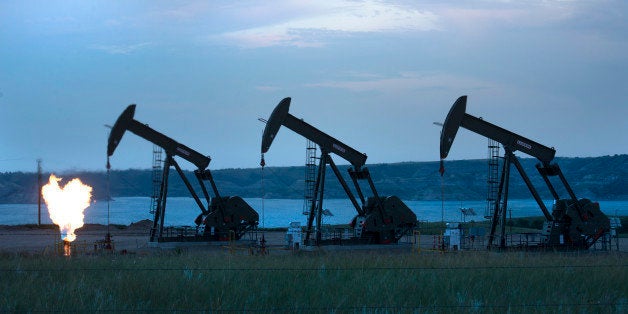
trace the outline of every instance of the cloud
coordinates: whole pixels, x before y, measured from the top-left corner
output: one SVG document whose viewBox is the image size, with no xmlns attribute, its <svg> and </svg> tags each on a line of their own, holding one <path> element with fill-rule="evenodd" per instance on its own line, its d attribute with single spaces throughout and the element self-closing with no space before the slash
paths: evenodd
<svg viewBox="0 0 628 314">
<path fill-rule="evenodd" d="M 434 10 L 447 22 L 445 24 L 455 27 L 456 29 L 468 32 L 481 32 L 487 29 L 502 29 L 505 27 L 513 27 L 517 28 L 526 27 L 540 27 L 564 22 L 576 18 L 580 12 L 586 12 L 586 6 L 576 1 L 523 1 L 519 2 L 503 1 L 487 1 L 478 3 L 473 2 L 442 6 Z"/>
<path fill-rule="evenodd" d="M 197 18 L 204 15 L 211 7 L 210 2 L 202 1 L 194 1 L 181 4 L 176 2 L 172 3 L 165 2 L 167 3 L 166 7 L 159 10 L 152 11 L 148 14 L 155 18 L 163 21 L 182 20 L 189 20 Z"/>
<path fill-rule="evenodd" d="M 497 83 L 488 82 L 476 78 L 440 73 L 427 73 L 405 72 L 393 77 L 383 77 L 373 76 L 367 79 L 367 76 L 363 75 L 357 78 L 345 80 L 333 80 L 316 83 L 306 84 L 307 87 L 320 88 L 332 88 L 343 89 L 355 92 L 375 91 L 392 93 L 401 91 L 414 90 L 437 89 L 468 90 L 475 90 L 492 89 L 497 87 Z"/>
<path fill-rule="evenodd" d="M 90 48 L 97 50 L 103 51 L 109 54 L 123 54 L 125 55 L 130 54 L 153 44 L 149 42 L 145 42 L 143 43 L 134 44 L 120 45 L 92 45 Z"/>
<path fill-rule="evenodd" d="M 332 35 L 358 33 L 403 32 L 438 30 L 438 17 L 430 12 L 423 12 L 413 8 L 376 1 L 362 1 L 358 2 L 342 0 L 340 1 L 325 2 L 325 7 L 317 6 L 314 14 L 303 16 L 282 22 L 225 33 L 219 36 L 221 40 L 226 40 L 242 47 L 254 48 L 258 47 L 283 46 L 312 47 L 324 45 L 324 39 Z"/>
<path fill-rule="evenodd" d="M 255 86 L 255 89 L 259 91 L 268 92 L 272 92 L 281 90 L 283 89 L 277 86 L 265 85 L 258 85 L 260 86 Z"/>
</svg>

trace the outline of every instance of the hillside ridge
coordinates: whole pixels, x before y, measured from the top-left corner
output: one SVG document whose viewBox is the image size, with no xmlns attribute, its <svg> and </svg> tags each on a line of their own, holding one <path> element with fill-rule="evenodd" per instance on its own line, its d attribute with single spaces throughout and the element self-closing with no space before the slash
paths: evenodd
<svg viewBox="0 0 628 314">
<path fill-rule="evenodd" d="M 445 160 L 445 172 L 442 178 L 439 173 L 439 162 L 407 162 L 366 165 L 369 169 L 375 185 L 380 196 L 395 195 L 405 200 L 441 200 L 441 190 L 447 200 L 482 200 L 486 198 L 487 185 L 486 180 L 488 163 L 485 159 L 476 160 Z M 628 154 L 593 157 L 558 157 L 553 160 L 559 164 L 565 176 L 578 197 L 596 200 L 628 200 Z M 291 167 L 264 167 L 263 194 L 262 196 L 262 168 L 234 169 L 211 169 L 221 196 L 236 195 L 246 198 L 259 198 L 298 199 L 304 197 L 304 183 L 305 173 L 303 165 Z M 37 203 L 37 174 L 30 172 L 0 172 L 0 203 Z M 152 195 L 152 169 L 128 169 L 126 170 L 112 170 L 110 174 L 110 193 L 113 198 L 120 197 L 141 196 L 148 197 Z M 94 199 L 107 199 L 107 183 L 105 171 L 78 171 L 59 174 L 66 179 L 78 177 L 85 183 L 93 187 Z M 520 158 L 521 163 L 542 197 L 546 199 L 551 199 L 548 189 L 535 168 L 536 159 L 528 158 Z M 514 167 L 512 167 L 509 193 L 511 198 L 532 198 L 530 193 Z M 329 168 L 325 185 L 325 198 L 346 198 L 344 191 Z M 170 171 L 168 196 L 177 197 L 186 197 L 191 196 L 175 171 Z M 194 186 L 199 187 L 191 171 L 184 171 Z M 339 169 L 348 182 L 347 165 L 338 165 Z M 44 173 L 43 180 L 46 184 L 49 173 Z M 559 194 L 566 196 L 566 192 L 559 190 Z M 557 179 L 554 185 L 562 186 Z"/>
</svg>

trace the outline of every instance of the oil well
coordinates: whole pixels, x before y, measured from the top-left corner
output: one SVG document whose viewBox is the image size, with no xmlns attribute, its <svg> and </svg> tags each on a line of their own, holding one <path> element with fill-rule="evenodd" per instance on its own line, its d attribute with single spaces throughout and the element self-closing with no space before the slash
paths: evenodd
<svg viewBox="0 0 628 314">
<path fill-rule="evenodd" d="M 261 145 L 262 156 L 268 151 L 281 126 L 284 126 L 316 144 L 320 149 L 320 157 L 309 210 L 305 210 L 308 214 L 304 244 L 309 245 L 342 244 L 378 244 L 397 243 L 400 238 L 412 230 L 416 225 L 417 217 L 408 206 L 396 196 L 380 196 L 375 187 L 368 168 L 364 166 L 367 158 L 366 154 L 360 152 L 289 113 L 291 98 L 286 97 L 275 108 L 267 121 L 263 134 Z M 328 165 L 333 172 L 356 211 L 357 215 L 352 220 L 350 225 L 351 233 L 347 236 L 340 234 L 334 236 L 330 239 L 323 239 L 321 231 L 326 170 Z M 333 160 L 332 153 L 342 158 L 351 164 L 348 171 L 358 197 L 355 196 Z M 370 189 L 372 196 L 365 197 L 360 183 L 365 181 Z"/>
<path fill-rule="evenodd" d="M 600 209 L 599 203 L 584 198 L 578 199 L 557 163 L 552 162 L 555 155 L 555 149 L 546 146 L 466 113 L 467 96 L 460 96 L 451 108 L 442 127 L 440 146 L 441 170 L 443 161 L 448 155 L 458 130 L 461 127 L 486 137 L 502 145 L 504 152 L 501 170 L 499 176 L 495 159 L 491 165 L 493 170 L 489 175 L 489 188 L 492 182 L 494 191 L 489 193 L 489 200 L 494 208 L 489 211 L 491 224 L 488 240 L 488 248 L 506 249 L 506 216 L 508 205 L 508 191 L 511 165 L 514 165 L 543 214 L 545 222 L 540 235 L 540 240 L 525 244 L 526 248 L 549 248 L 561 250 L 587 250 L 599 239 L 610 231 L 610 220 Z M 554 200 L 552 211 L 549 211 L 515 154 L 516 150 L 540 160 L 536 167 Z M 564 198 L 560 197 L 558 190 L 552 182 L 552 178 L 557 178 L 568 195 Z M 499 151 L 490 153 L 495 158 Z"/>
<path fill-rule="evenodd" d="M 259 217 L 258 213 L 239 196 L 221 196 L 210 171 L 208 168 L 211 158 L 200 153 L 178 142 L 134 119 L 136 105 L 132 104 L 127 107 L 119 117 L 112 128 L 108 139 L 107 154 L 108 158 L 112 156 L 123 136 L 127 130 L 151 142 L 164 150 L 165 156 L 159 191 L 155 204 L 153 224 L 150 233 L 150 242 L 199 241 L 212 241 L 232 239 L 239 239 L 248 232 L 257 228 Z M 193 220 L 196 226 L 192 234 L 185 233 L 171 234 L 164 232 L 164 225 L 167 201 L 169 171 L 173 166 L 200 210 L 200 214 Z M 196 191 L 175 159 L 175 157 L 182 158 L 197 167 L 194 173 L 200 187 L 205 204 L 201 199 Z M 205 182 L 209 182 L 213 195 L 209 194 Z"/>
</svg>

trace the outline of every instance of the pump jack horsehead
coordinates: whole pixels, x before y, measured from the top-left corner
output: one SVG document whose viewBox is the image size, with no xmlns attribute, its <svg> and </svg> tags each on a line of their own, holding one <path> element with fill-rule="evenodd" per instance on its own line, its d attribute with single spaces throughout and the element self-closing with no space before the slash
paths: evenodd
<svg viewBox="0 0 628 314">
<path fill-rule="evenodd" d="M 163 172 L 159 197 L 150 236 L 150 242 L 184 241 L 202 241 L 225 240 L 233 236 L 238 240 L 248 231 L 256 228 L 259 220 L 259 214 L 252 208 L 239 196 L 224 196 L 220 195 L 208 166 L 212 159 L 154 130 L 147 125 L 133 119 L 136 105 L 132 104 L 128 106 L 115 123 L 109 135 L 107 151 L 108 158 L 112 156 L 122 137 L 127 130 L 147 140 L 164 149 L 166 157 L 163 167 Z M 164 236 L 164 220 L 165 216 L 169 173 L 170 167 L 174 167 L 198 206 L 201 212 L 194 222 L 197 226 L 197 231 L 195 235 L 186 237 L 170 237 Z M 202 191 L 206 204 L 202 202 L 192 185 L 186 177 L 174 157 L 180 157 L 195 165 L 197 168 L 194 172 Z M 203 181 L 208 181 L 215 196 L 211 198 Z"/>
<path fill-rule="evenodd" d="M 416 225 L 416 216 L 397 196 L 379 196 L 372 180 L 368 169 L 364 166 L 367 156 L 298 118 L 288 113 L 291 100 L 289 97 L 283 99 L 273 111 L 266 124 L 262 139 L 261 148 L 262 155 L 268 151 L 279 130 L 282 125 L 317 144 L 320 148 L 321 154 L 317 178 L 315 183 L 314 196 L 308 217 L 305 245 L 317 245 L 324 244 L 321 234 L 321 216 L 323 212 L 323 201 L 326 166 L 329 165 L 358 213 L 352 221 L 355 236 L 349 241 L 360 243 L 396 243 L 399 239 Z M 331 157 L 331 152 L 352 164 L 348 171 L 360 200 L 360 205 Z M 365 198 L 358 180 L 366 180 L 374 196 Z M 315 217 L 317 229 L 313 230 L 313 223 Z M 311 236 L 315 232 L 315 238 L 312 242 Z"/>
<path fill-rule="evenodd" d="M 505 152 L 497 199 L 493 213 L 488 247 L 491 248 L 495 235 L 497 224 L 501 224 L 502 229 L 499 247 L 506 248 L 505 227 L 505 221 L 507 206 L 510 164 L 514 164 L 529 190 L 546 218 L 541 246 L 563 249 L 589 249 L 599 238 L 610 230 L 610 220 L 600 209 L 599 203 L 586 199 L 578 199 L 563 174 L 558 164 L 552 162 L 555 154 L 555 150 L 466 113 L 467 96 L 460 96 L 450 109 L 442 128 L 440 146 L 441 168 L 442 170 L 442 160 L 446 158 L 460 126 L 502 144 Z M 541 162 L 536 167 L 554 199 L 554 205 L 551 215 L 514 153 L 520 151 L 536 158 Z M 558 176 L 569 197 L 562 200 L 549 178 Z"/>
</svg>

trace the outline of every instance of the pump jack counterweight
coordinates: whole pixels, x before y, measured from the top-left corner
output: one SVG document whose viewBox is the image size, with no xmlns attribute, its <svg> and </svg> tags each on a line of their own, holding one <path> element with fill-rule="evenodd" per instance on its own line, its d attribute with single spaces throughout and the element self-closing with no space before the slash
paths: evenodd
<svg viewBox="0 0 628 314">
<path fill-rule="evenodd" d="M 164 149 L 166 156 L 164 163 L 161 185 L 150 236 L 150 242 L 185 241 L 208 241 L 228 239 L 230 232 L 235 234 L 236 239 L 240 239 L 247 231 L 255 229 L 258 223 L 259 217 L 258 213 L 252 208 L 239 196 L 220 196 L 219 192 L 209 169 L 210 158 L 158 132 L 146 125 L 139 122 L 133 118 L 136 105 L 132 104 L 127 107 L 119 117 L 111 131 L 108 139 L 107 156 L 112 156 L 126 131 L 130 131 Z M 164 225 L 168 187 L 169 170 L 173 166 L 198 206 L 201 212 L 194 222 L 197 226 L 195 235 L 169 237 L 164 235 Z M 174 157 L 179 157 L 195 165 L 198 168 L 194 172 L 207 204 L 205 206 Z M 214 197 L 210 197 L 204 182 L 209 181 Z"/>
<path fill-rule="evenodd" d="M 407 232 L 416 226 L 417 217 L 397 196 L 388 196 L 380 197 L 374 185 L 368 169 L 364 167 L 367 156 L 289 113 L 291 98 L 286 97 L 276 106 L 266 124 L 262 139 L 261 149 L 262 155 L 268 151 L 281 126 L 284 126 L 318 145 L 321 152 L 317 175 L 314 187 L 314 199 L 311 203 L 307 223 L 305 245 L 319 245 L 323 243 L 321 231 L 321 218 L 323 210 L 323 203 L 326 168 L 328 164 L 357 212 L 351 223 L 355 235 L 353 241 L 364 243 L 395 243 Z M 349 186 L 331 157 L 332 153 L 348 161 L 351 165 L 348 171 L 361 203 L 359 203 Z M 359 183 L 362 179 L 367 181 L 373 196 L 365 199 L 364 195 Z M 313 229 L 314 220 L 316 223 L 315 229 Z M 310 239 L 314 232 L 314 240 Z"/>
<path fill-rule="evenodd" d="M 543 232 L 543 239 L 540 246 L 562 249 L 588 249 L 604 234 L 610 230 L 610 219 L 600 210 L 599 203 L 586 199 L 578 199 L 563 174 L 558 164 L 552 162 L 555 155 L 555 149 L 546 146 L 473 116 L 466 113 L 467 96 L 460 96 L 452 106 L 443 125 L 440 144 L 440 154 L 441 162 L 446 158 L 452 145 L 459 128 L 462 127 L 500 143 L 505 151 L 503 167 L 493 214 L 488 244 L 489 250 L 493 244 L 497 225 L 502 225 L 499 248 L 506 248 L 505 226 L 510 168 L 513 163 L 544 215 L 546 220 Z M 536 167 L 554 198 L 554 204 L 551 214 L 548 210 L 518 159 L 514 154 L 517 150 L 537 158 L 540 162 Z M 570 198 L 561 199 L 549 178 L 555 176 L 559 178 Z"/>
</svg>

